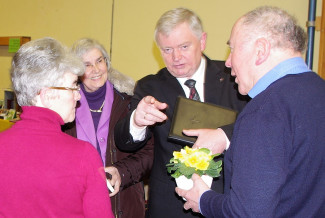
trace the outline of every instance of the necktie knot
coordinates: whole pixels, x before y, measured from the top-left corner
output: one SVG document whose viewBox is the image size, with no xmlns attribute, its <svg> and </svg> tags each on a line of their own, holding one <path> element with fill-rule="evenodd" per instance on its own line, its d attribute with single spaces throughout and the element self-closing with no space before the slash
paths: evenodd
<svg viewBox="0 0 325 218">
<path fill-rule="evenodd" d="M 186 80 L 184 84 L 190 88 L 194 88 L 196 83 L 196 81 L 192 79 L 187 79 L 189 80 Z"/>
</svg>

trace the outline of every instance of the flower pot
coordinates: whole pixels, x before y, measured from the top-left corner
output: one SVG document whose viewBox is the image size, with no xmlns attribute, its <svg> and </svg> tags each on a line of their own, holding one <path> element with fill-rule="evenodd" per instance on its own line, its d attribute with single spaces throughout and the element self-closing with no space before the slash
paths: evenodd
<svg viewBox="0 0 325 218">
<path fill-rule="evenodd" d="M 189 179 L 187 178 L 183 175 L 175 179 L 176 181 L 177 187 L 181 188 L 182 189 L 188 190 L 192 188 L 193 187 L 193 183 L 192 179 Z M 205 183 L 209 186 L 210 189 L 211 187 L 211 186 L 213 178 L 210 176 L 206 175 L 202 175 L 201 177 Z"/>
</svg>

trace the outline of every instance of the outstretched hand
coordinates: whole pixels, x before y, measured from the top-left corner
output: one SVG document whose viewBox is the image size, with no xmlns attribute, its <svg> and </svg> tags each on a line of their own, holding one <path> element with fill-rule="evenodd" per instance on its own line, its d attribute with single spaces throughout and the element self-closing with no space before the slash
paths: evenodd
<svg viewBox="0 0 325 218">
<path fill-rule="evenodd" d="M 227 137 L 223 130 L 219 128 L 217 129 L 197 129 L 183 130 L 183 133 L 189 136 L 196 136 L 198 137 L 194 145 L 193 144 L 193 148 L 199 148 L 197 147 L 203 148 L 207 148 L 211 150 L 212 154 L 218 154 L 223 153 L 226 148 L 227 142 L 226 137 L 227 139 Z"/>
<path fill-rule="evenodd" d="M 153 97 L 151 96 L 145 96 L 139 103 L 135 111 L 134 116 L 134 124 L 139 128 L 152 125 L 158 122 L 162 122 L 166 120 L 167 116 L 161 111 L 167 108 L 167 104 L 165 103 L 160 102 Z"/>
</svg>

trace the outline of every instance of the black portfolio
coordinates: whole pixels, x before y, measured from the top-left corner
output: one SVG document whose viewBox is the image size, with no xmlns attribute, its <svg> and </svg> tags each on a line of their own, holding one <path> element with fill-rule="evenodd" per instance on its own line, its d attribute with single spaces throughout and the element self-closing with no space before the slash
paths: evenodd
<svg viewBox="0 0 325 218">
<path fill-rule="evenodd" d="M 179 96 L 175 105 L 170 131 L 168 137 L 169 140 L 176 142 L 180 144 L 185 145 L 192 146 L 196 140 L 196 137 L 191 137 L 187 136 L 182 133 L 183 129 L 196 129 L 209 128 L 215 129 L 222 126 L 234 123 L 236 119 L 237 112 L 231 109 L 209 103 L 206 103 L 189 99 L 184 97 Z"/>
</svg>

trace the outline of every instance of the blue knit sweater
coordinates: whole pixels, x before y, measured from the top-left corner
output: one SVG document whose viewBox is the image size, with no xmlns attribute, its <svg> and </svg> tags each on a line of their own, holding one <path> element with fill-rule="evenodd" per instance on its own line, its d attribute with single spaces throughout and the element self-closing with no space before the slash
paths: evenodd
<svg viewBox="0 0 325 218">
<path fill-rule="evenodd" d="M 312 72 L 307 72 L 302 74 L 288 75 L 274 82 L 265 90 L 250 101 L 238 117 L 236 123 L 230 148 L 225 155 L 225 194 L 218 194 L 212 191 L 205 192 L 200 199 L 201 213 L 207 217 L 325 217 L 325 82 L 316 74 Z"/>
</svg>

